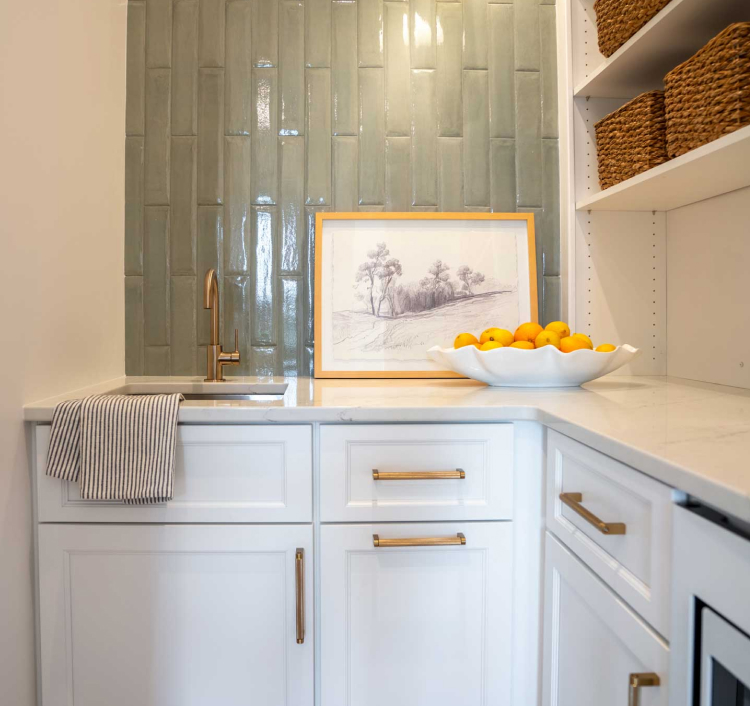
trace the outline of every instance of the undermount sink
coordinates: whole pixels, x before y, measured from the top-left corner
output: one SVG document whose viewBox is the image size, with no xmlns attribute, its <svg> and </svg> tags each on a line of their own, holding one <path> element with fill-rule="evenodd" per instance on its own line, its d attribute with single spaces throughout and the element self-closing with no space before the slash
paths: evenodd
<svg viewBox="0 0 750 706">
<path fill-rule="evenodd" d="M 194 400 L 201 401 L 256 401 L 265 402 L 277 400 L 283 400 L 285 394 L 271 393 L 237 394 L 230 393 L 226 394 L 218 393 L 182 393 L 186 401 Z"/>
<path fill-rule="evenodd" d="M 131 380 L 123 387 L 113 391 L 112 394 L 140 395 L 159 394 L 182 394 L 186 401 L 240 401 L 271 402 L 283 400 L 289 383 L 282 380 L 242 378 L 235 380 L 231 379 L 221 382 L 205 382 L 202 377 L 186 378 L 173 377 L 173 378 L 150 379 L 146 378 Z"/>
</svg>

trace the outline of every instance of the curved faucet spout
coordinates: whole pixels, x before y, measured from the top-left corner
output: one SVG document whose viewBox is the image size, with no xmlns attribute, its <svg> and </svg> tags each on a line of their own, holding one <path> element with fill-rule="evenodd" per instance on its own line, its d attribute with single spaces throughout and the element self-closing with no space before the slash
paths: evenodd
<svg viewBox="0 0 750 706">
<path fill-rule="evenodd" d="M 211 309 L 210 324 L 210 345 L 219 345 L 219 305 L 218 282 L 216 271 L 212 268 L 206 272 L 204 283 L 204 309 Z"/>
</svg>

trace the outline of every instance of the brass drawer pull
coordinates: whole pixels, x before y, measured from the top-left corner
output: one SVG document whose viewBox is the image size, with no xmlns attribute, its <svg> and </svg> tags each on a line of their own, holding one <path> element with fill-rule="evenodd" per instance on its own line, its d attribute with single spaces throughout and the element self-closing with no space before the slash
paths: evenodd
<svg viewBox="0 0 750 706">
<path fill-rule="evenodd" d="M 423 471 L 401 472 L 383 472 L 373 469 L 372 474 L 374 480 L 429 480 L 452 479 L 465 479 L 465 472 L 462 468 L 454 471 Z"/>
<path fill-rule="evenodd" d="M 639 706 L 639 689 L 642 687 L 656 687 L 660 686 L 660 679 L 658 675 L 654 673 L 631 673 L 629 676 L 629 691 L 628 706 Z"/>
<path fill-rule="evenodd" d="M 305 637 L 305 599 L 304 576 L 304 548 L 297 548 L 295 556 L 295 573 L 296 595 L 296 642 L 303 645 Z"/>
<path fill-rule="evenodd" d="M 381 539 L 378 534 L 373 534 L 373 543 L 375 547 L 405 547 L 428 546 L 441 546 L 466 545 L 466 539 L 463 533 L 458 533 L 455 537 L 450 536 L 446 537 L 401 538 L 391 539 Z"/>
<path fill-rule="evenodd" d="M 622 523 L 608 523 L 603 521 L 581 505 L 582 497 L 582 493 L 561 493 L 559 497 L 562 502 L 573 510 L 585 520 L 603 534 L 608 535 L 626 535 L 626 525 Z"/>
</svg>

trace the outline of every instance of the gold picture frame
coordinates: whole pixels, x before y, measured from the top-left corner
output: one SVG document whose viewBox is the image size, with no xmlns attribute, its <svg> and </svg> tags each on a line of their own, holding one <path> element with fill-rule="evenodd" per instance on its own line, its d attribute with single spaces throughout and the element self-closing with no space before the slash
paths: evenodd
<svg viewBox="0 0 750 706">
<path fill-rule="evenodd" d="M 317 212 L 316 217 L 315 242 L 314 330 L 314 374 L 316 378 L 351 379 L 396 379 L 401 378 L 434 379 L 457 378 L 462 377 L 452 371 L 411 369 L 403 370 L 333 370 L 323 364 L 324 329 L 323 322 L 323 294 L 325 247 L 325 225 L 327 221 L 444 221 L 487 221 L 526 222 L 525 260 L 528 264 L 528 320 L 536 322 L 538 318 L 538 304 L 534 218 L 533 213 L 494 213 L 376 212 Z M 372 289 L 370 289 L 370 301 L 372 305 Z"/>
</svg>

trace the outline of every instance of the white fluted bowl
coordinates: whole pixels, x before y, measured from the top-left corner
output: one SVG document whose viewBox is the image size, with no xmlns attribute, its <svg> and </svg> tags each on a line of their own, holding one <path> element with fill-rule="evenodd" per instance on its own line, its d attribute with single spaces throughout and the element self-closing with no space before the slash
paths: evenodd
<svg viewBox="0 0 750 706">
<path fill-rule="evenodd" d="M 483 382 L 491 386 L 536 387 L 566 387 L 577 386 L 612 372 L 635 359 L 641 351 L 629 345 L 621 345 L 611 352 L 604 353 L 586 349 L 563 353 L 553 346 L 545 346 L 539 349 L 529 350 L 507 347 L 481 351 L 474 346 L 447 349 L 436 346 L 428 350 L 429 357 L 443 367 L 467 377 Z"/>
</svg>

